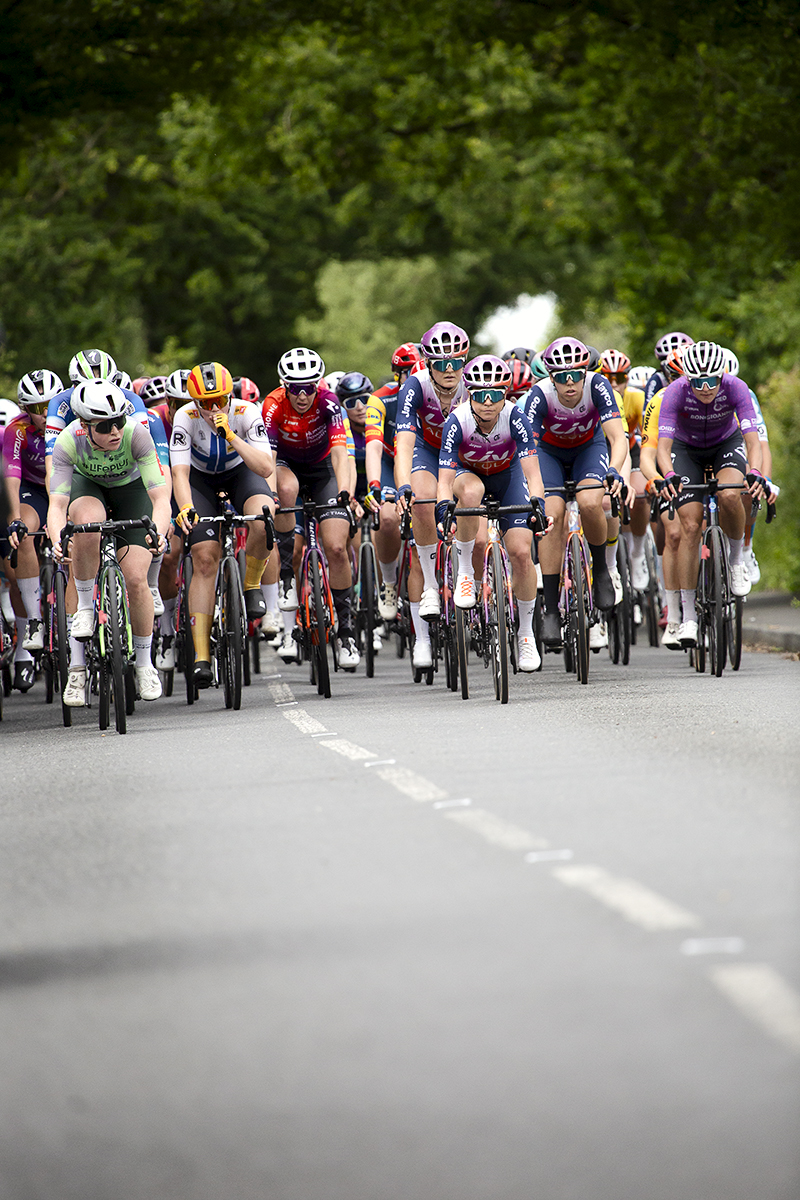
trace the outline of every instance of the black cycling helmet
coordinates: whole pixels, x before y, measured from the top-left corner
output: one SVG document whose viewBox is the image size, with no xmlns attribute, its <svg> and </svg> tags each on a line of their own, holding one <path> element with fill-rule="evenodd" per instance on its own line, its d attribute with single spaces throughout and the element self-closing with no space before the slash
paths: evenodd
<svg viewBox="0 0 800 1200">
<path fill-rule="evenodd" d="M 587 368 L 588 371 L 597 371 L 601 356 L 601 352 L 591 345 L 586 345 L 590 356 Z"/>
<path fill-rule="evenodd" d="M 355 371 L 345 373 L 336 388 L 336 396 L 341 404 L 351 403 L 360 398 L 365 402 L 374 390 L 372 382 L 365 374 Z"/>
</svg>

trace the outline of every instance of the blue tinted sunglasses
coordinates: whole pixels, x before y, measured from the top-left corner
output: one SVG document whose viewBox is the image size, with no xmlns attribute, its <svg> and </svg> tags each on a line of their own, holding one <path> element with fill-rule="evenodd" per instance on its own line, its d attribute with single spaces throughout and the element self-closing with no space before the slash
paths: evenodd
<svg viewBox="0 0 800 1200">
<path fill-rule="evenodd" d="M 440 372 L 445 372 L 451 368 L 455 371 L 462 369 L 466 363 L 466 357 L 451 358 L 443 358 L 430 360 L 428 364 L 430 368 Z"/>
<path fill-rule="evenodd" d="M 551 372 L 551 378 L 555 383 L 562 384 L 566 384 L 572 382 L 582 382 L 586 374 L 586 368 L 574 369 Z"/>
<path fill-rule="evenodd" d="M 702 376 L 689 379 L 690 385 L 694 390 L 701 390 L 705 388 L 712 390 L 720 384 L 722 376 L 714 375 L 712 376 Z"/>
<path fill-rule="evenodd" d="M 483 405 L 488 403 L 493 404 L 498 404 L 504 401 L 506 394 L 505 389 L 499 388 L 480 388 L 469 391 L 471 400 L 479 404 Z"/>
</svg>

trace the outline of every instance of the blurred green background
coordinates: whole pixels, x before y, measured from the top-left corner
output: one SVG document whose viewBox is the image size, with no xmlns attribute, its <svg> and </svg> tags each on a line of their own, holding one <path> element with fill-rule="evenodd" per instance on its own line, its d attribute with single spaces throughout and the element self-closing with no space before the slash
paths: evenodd
<svg viewBox="0 0 800 1200">
<path fill-rule="evenodd" d="M 475 334 L 494 310 L 524 294 L 553 293 L 557 304 L 553 330 L 581 333 L 601 348 L 612 342 L 638 362 L 652 362 L 655 338 L 673 328 L 735 348 L 766 413 L 781 496 L 778 521 L 757 534 L 763 586 L 800 589 L 800 204 L 800 102 L 796 64 L 800 14 L 796 0 L 570 3 L 517 0 L 316 0 L 277 5 L 269 0 L 21 0 L 4 11 L 0 63 L 0 394 L 13 396 L 19 374 L 44 365 L 63 373 L 75 349 L 98 344 L 135 376 L 215 357 L 271 389 L 278 357 L 291 344 L 312 343 L 332 369 L 358 369 L 385 379 L 391 350 L 440 319 L 453 319 Z"/>
</svg>

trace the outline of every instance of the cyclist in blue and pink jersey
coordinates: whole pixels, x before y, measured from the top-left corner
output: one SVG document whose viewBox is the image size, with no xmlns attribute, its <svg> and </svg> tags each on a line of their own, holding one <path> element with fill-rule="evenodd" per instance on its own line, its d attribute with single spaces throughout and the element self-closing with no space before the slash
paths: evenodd
<svg viewBox="0 0 800 1200">
<path fill-rule="evenodd" d="M 538 547 L 544 595 L 543 641 L 554 648 L 562 644 L 558 606 L 560 573 L 566 541 L 565 498 L 554 489 L 563 488 L 566 479 L 585 484 L 609 482 L 610 493 L 619 495 L 624 485 L 621 473 L 628 457 L 628 439 L 615 395 L 608 381 L 600 374 L 586 369 L 591 357 L 589 348 L 577 339 L 563 336 L 549 345 L 541 356 L 549 377 L 532 387 L 523 410 L 531 423 L 545 489 L 547 515 L 553 519 L 553 529 L 541 539 Z M 583 527 L 591 551 L 594 603 L 606 612 L 615 605 L 615 591 L 606 561 L 608 524 L 603 505 L 603 487 L 579 491 L 577 497 Z"/>
<path fill-rule="evenodd" d="M 657 461 L 665 480 L 661 493 L 675 499 L 681 523 L 681 540 L 677 558 L 683 615 L 680 637 L 682 646 L 696 645 L 697 625 L 695 605 L 703 508 L 702 497 L 684 485 L 703 484 L 706 466 L 712 469 L 721 486 L 747 483 L 749 496 L 762 499 L 765 481 L 762 471 L 762 455 L 757 418 L 747 384 L 724 371 L 725 355 L 719 344 L 703 340 L 688 347 L 683 356 L 684 376 L 665 389 L 660 406 Z M 751 583 L 743 558 L 745 514 L 738 490 L 721 490 L 718 495 L 720 523 L 729 541 L 732 594 L 742 596 L 749 594 Z"/>
<path fill-rule="evenodd" d="M 15 548 L 18 555 L 16 571 L 13 575 L 9 563 L 5 567 L 10 583 L 15 576 L 20 597 L 12 597 L 15 604 L 20 602 L 25 614 L 16 614 L 17 644 L 15 656 L 14 687 L 25 693 L 34 683 L 35 667 L 31 651 L 43 649 L 43 629 L 40 610 L 39 566 L 35 542 L 26 536 L 44 527 L 48 506 L 46 483 L 44 430 L 49 400 L 63 389 L 62 381 L 50 370 L 36 370 L 25 375 L 18 383 L 18 403 L 23 412 L 5 428 L 2 444 L 3 469 L 9 512 L 8 538 L 0 536 L 0 558 L 6 559 Z"/>
<path fill-rule="evenodd" d="M 95 349 L 78 352 L 72 359 L 69 365 L 70 386 L 51 398 L 47 413 L 46 442 L 47 466 L 49 471 L 53 447 L 60 432 L 76 419 L 71 407 L 71 397 L 76 386 L 82 382 L 100 379 L 112 381 L 117 372 L 116 364 L 108 353 Z M 127 388 L 120 388 L 130 404 L 129 414 L 140 414 L 138 418 L 141 424 L 150 431 L 145 404 L 135 391 Z M 163 446 L 158 449 L 160 462 L 164 463 Z"/>
<path fill-rule="evenodd" d="M 455 407 L 470 397 L 461 377 L 469 355 L 469 338 L 463 329 L 449 322 L 438 322 L 424 334 L 421 345 L 426 368 L 409 376 L 399 391 L 395 462 L 395 479 L 401 504 L 405 507 L 413 500 L 435 501 L 442 433 L 446 419 Z M 435 572 L 437 537 L 433 504 L 427 503 L 413 506 L 413 523 L 416 551 L 409 577 L 409 595 L 416 638 L 413 660 L 415 667 L 428 667 L 432 661 L 429 633 L 423 622 L 436 619 L 441 611 Z"/>
<path fill-rule="evenodd" d="M 366 422 L 368 401 L 373 391 L 373 385 L 370 379 L 361 372 L 354 371 L 345 373 L 335 390 L 347 426 L 349 426 L 352 448 L 349 444 L 356 468 L 355 479 L 351 492 L 359 502 L 363 502 L 367 493 L 366 454 Z"/>
<path fill-rule="evenodd" d="M 666 387 L 678 377 L 670 366 L 668 360 L 673 350 L 680 350 L 693 344 L 693 339 L 688 335 L 679 331 L 674 331 L 666 334 L 659 338 L 654 349 L 655 355 L 659 363 L 659 369 L 652 373 L 647 380 L 644 387 L 646 405 L 657 392 Z"/>
<path fill-rule="evenodd" d="M 452 497 L 465 507 L 478 507 L 488 495 L 504 505 L 529 505 L 531 498 L 537 498 L 544 510 L 544 490 L 530 423 L 508 395 L 512 382 L 512 365 L 491 354 L 476 357 L 465 366 L 463 379 L 470 399 L 456 407 L 445 422 L 440 453 L 436 516 L 439 533 Z M 532 557 L 531 507 L 528 512 L 504 514 L 498 519 L 512 566 L 514 590 L 519 607 L 519 666 L 522 671 L 536 671 L 541 662 L 532 629 L 537 583 Z M 458 572 L 455 587 L 455 604 L 463 609 L 475 605 L 473 554 L 480 518 L 458 517 L 454 542 L 458 558 Z"/>
<path fill-rule="evenodd" d="M 366 418 L 366 445 L 365 464 L 368 483 L 368 504 L 380 512 L 380 525 L 373 535 L 381 575 L 378 605 L 380 614 L 384 621 L 392 621 L 397 614 L 397 583 L 398 561 L 401 545 L 399 515 L 394 475 L 396 427 L 399 390 L 414 368 L 423 364 L 421 354 L 415 343 L 409 342 L 396 347 L 391 360 L 393 379 L 369 396 Z"/>
</svg>

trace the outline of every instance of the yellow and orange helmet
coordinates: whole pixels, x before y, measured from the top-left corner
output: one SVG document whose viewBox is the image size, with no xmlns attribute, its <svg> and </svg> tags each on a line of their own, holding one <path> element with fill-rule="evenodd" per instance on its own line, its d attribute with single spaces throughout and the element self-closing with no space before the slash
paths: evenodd
<svg viewBox="0 0 800 1200">
<path fill-rule="evenodd" d="M 187 381 L 187 389 L 190 396 L 203 408 L 221 408 L 227 404 L 233 390 L 233 382 L 231 374 L 226 367 L 218 362 L 203 362 L 192 368 Z"/>
</svg>

